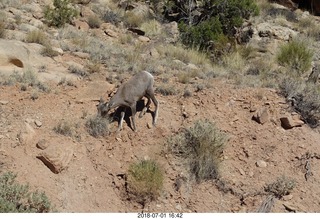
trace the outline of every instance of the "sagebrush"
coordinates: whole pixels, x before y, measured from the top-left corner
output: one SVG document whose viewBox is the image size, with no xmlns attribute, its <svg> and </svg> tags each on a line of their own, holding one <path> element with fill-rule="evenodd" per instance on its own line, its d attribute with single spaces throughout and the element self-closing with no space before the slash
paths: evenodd
<svg viewBox="0 0 320 219">
<path fill-rule="evenodd" d="M 158 163 L 153 160 L 142 160 L 137 162 L 130 165 L 128 172 L 127 187 L 129 193 L 129 197 L 140 203 L 144 204 L 149 201 L 155 200 L 160 194 L 161 190 L 163 187 L 163 178 L 164 180 L 163 172 L 161 168 Z"/>
<path fill-rule="evenodd" d="M 45 193 L 37 191 L 33 192 L 29 192 L 29 185 L 22 185 L 16 182 L 16 175 L 11 172 L 5 172 L 0 177 L 0 213 L 44 213 L 52 211 L 52 207 L 51 203 Z"/>
</svg>

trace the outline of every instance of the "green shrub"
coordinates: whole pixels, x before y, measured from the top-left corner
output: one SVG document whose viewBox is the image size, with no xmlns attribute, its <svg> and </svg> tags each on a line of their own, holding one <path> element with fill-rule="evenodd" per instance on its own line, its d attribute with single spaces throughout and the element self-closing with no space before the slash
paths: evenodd
<svg viewBox="0 0 320 219">
<path fill-rule="evenodd" d="M 193 177 L 194 176 L 197 182 L 204 180 L 218 179 L 218 170 L 220 162 L 220 156 L 225 145 L 227 139 L 225 134 L 220 131 L 215 125 L 215 124 L 207 120 L 199 120 L 195 122 L 193 127 L 186 129 L 181 133 L 175 136 L 168 142 L 169 146 L 169 150 L 175 155 L 182 158 L 187 166 L 187 167 Z"/>
<path fill-rule="evenodd" d="M 163 186 L 163 172 L 159 166 L 155 161 L 151 160 L 143 160 L 130 165 L 128 172 L 127 187 L 129 194 L 133 199 L 142 204 L 146 203 L 147 201 L 151 201 L 156 199 L 160 194 L 160 192 Z"/>
<path fill-rule="evenodd" d="M 265 187 L 265 191 L 270 193 L 274 195 L 275 197 L 280 198 L 281 198 L 286 195 L 289 195 L 295 186 L 295 181 L 292 179 L 291 179 L 284 176 L 277 178 L 277 179 L 274 183 L 269 184 Z"/>
<path fill-rule="evenodd" d="M 88 119 L 85 125 L 87 129 L 88 133 L 94 137 L 105 136 L 109 134 L 110 132 L 108 126 L 110 122 L 108 119 L 102 117 L 96 116 Z"/>
<path fill-rule="evenodd" d="M 66 23 L 70 23 L 74 17 L 76 17 L 78 14 L 77 10 L 70 4 L 70 0 L 54 0 L 53 2 L 54 8 L 50 8 L 49 6 L 46 7 L 44 12 L 44 16 L 49 25 L 53 26 L 60 27 L 64 26 Z"/>
<path fill-rule="evenodd" d="M 226 41 L 226 37 L 223 33 L 222 26 L 220 22 L 218 17 L 214 17 L 202 22 L 195 26 L 190 26 L 184 23 L 180 23 L 179 25 L 179 29 L 181 33 L 181 39 L 182 43 L 190 47 L 199 47 L 200 50 L 207 50 L 211 43 L 214 42 L 222 42 Z"/>
<path fill-rule="evenodd" d="M 299 40 L 295 39 L 287 43 L 280 47 L 280 51 L 277 55 L 277 60 L 279 64 L 289 68 L 295 72 L 299 74 L 303 73 L 311 67 L 312 57 L 313 57 L 313 53 L 308 47 L 306 43 L 306 42 Z"/>
<path fill-rule="evenodd" d="M 202 50 L 208 50 L 210 45 L 210 50 L 216 51 L 223 48 L 228 38 L 233 37 L 236 32 L 234 27 L 240 27 L 245 19 L 247 19 L 252 15 L 258 15 L 259 10 L 254 0 L 206 0 L 197 2 L 197 7 L 190 8 L 189 1 L 169 0 L 170 4 L 166 4 L 166 8 L 164 12 L 167 19 L 174 20 L 179 22 L 179 28 L 182 42 L 188 46 L 194 47 L 198 47 Z M 178 15 L 172 18 L 172 14 L 176 14 Z M 214 43 L 212 47 L 212 42 Z"/>
<path fill-rule="evenodd" d="M 0 176 L 0 213 L 43 213 L 52 211 L 52 207 L 50 202 L 48 198 L 44 192 L 35 191 L 30 193 L 28 185 L 20 185 L 15 181 L 16 175 L 11 172 L 7 172 Z"/>
</svg>

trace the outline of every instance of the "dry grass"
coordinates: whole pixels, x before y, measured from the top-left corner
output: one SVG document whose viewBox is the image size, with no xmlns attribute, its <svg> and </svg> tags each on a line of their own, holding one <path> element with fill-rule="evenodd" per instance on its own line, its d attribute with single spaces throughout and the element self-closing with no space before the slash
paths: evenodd
<svg viewBox="0 0 320 219">
<path fill-rule="evenodd" d="M 293 179 L 283 176 L 278 178 L 277 179 L 274 183 L 269 184 L 265 187 L 265 191 L 270 193 L 272 194 L 279 199 L 286 195 L 289 195 L 294 188 L 295 186 L 295 182 Z"/>
<path fill-rule="evenodd" d="M 184 130 L 184 131 L 168 140 L 168 150 L 177 157 L 182 159 L 182 161 L 186 166 L 191 175 L 198 182 L 205 180 L 217 179 L 219 176 L 219 172 L 220 156 L 227 140 L 226 135 L 217 128 L 214 123 L 213 123 L 208 120 L 199 120 L 195 122 L 193 127 Z"/>
<path fill-rule="evenodd" d="M 50 44 L 49 40 L 45 33 L 43 31 L 39 30 L 35 30 L 30 32 L 29 32 L 26 37 L 26 42 L 31 43 L 35 43 L 43 45 L 47 45 Z"/>
<path fill-rule="evenodd" d="M 4 21 L 0 21 L 0 38 L 5 38 L 6 34 L 6 23 Z"/>
<path fill-rule="evenodd" d="M 164 57 L 169 58 L 167 59 L 172 60 L 176 59 L 181 61 L 185 63 L 190 63 L 201 66 L 208 65 L 212 66 L 211 65 L 211 61 L 208 59 L 207 55 L 195 49 L 186 49 L 181 46 L 177 45 L 177 46 L 171 44 L 164 46 L 160 46 L 156 48 L 161 56 Z"/>
<path fill-rule="evenodd" d="M 141 24 L 140 28 L 144 31 L 145 31 L 146 35 L 152 37 L 158 36 L 161 35 L 162 31 L 162 27 L 160 23 L 154 19 L 152 20 L 150 20 L 145 22 Z"/>
<path fill-rule="evenodd" d="M 319 41 L 320 39 L 320 28 L 318 24 L 312 19 L 308 18 L 304 18 L 299 20 L 298 24 L 298 28 L 302 31 L 306 33 L 307 36 L 313 38 L 315 40 Z"/>
<path fill-rule="evenodd" d="M 90 28 L 99 28 L 102 22 L 102 20 L 96 15 L 92 15 L 88 17 L 88 24 Z"/>
<path fill-rule="evenodd" d="M 110 132 L 109 128 L 108 128 L 110 121 L 109 119 L 97 116 L 93 116 L 93 117 L 88 118 L 85 125 L 88 132 L 88 133 L 94 137 L 105 136 L 107 136 Z"/>
</svg>

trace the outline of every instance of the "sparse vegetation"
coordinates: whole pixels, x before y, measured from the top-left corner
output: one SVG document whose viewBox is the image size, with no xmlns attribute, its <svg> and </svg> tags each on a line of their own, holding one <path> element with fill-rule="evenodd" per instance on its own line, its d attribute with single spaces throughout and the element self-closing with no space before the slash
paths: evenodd
<svg viewBox="0 0 320 219">
<path fill-rule="evenodd" d="M 43 56 L 47 56 L 52 58 L 53 57 L 58 56 L 58 52 L 54 50 L 50 44 L 45 44 L 44 48 L 42 49 L 41 53 Z"/>
<path fill-rule="evenodd" d="M 277 55 L 277 60 L 280 64 L 293 70 L 296 74 L 300 75 L 310 68 L 313 55 L 313 53 L 308 47 L 305 41 L 295 39 L 282 46 L 281 47 L 279 52 Z"/>
<path fill-rule="evenodd" d="M 91 15 L 88 19 L 88 24 L 90 27 L 91 28 L 99 28 L 102 22 L 100 18 L 96 15 Z"/>
<path fill-rule="evenodd" d="M 44 16 L 49 25 L 53 26 L 60 27 L 64 26 L 66 23 L 70 23 L 74 17 L 76 17 L 78 14 L 77 10 L 72 6 L 70 0 L 54 0 L 53 3 L 54 8 L 50 8 L 49 6 L 46 7 L 44 12 Z"/>
<path fill-rule="evenodd" d="M 79 76 L 84 77 L 88 76 L 88 72 L 84 69 L 81 67 L 75 66 L 71 65 L 73 66 L 69 66 L 68 71 L 69 69 L 70 73 L 75 74 Z"/>
<path fill-rule="evenodd" d="M 110 132 L 108 126 L 110 122 L 109 119 L 98 116 L 96 116 L 88 118 L 85 125 L 87 129 L 88 133 L 94 137 L 105 136 L 109 134 Z"/>
<path fill-rule="evenodd" d="M 120 21 L 120 16 L 116 13 L 113 11 L 109 10 L 105 12 L 103 16 L 103 20 L 106 22 L 111 23 L 115 25 L 117 25 Z"/>
<path fill-rule="evenodd" d="M 159 93 L 165 96 L 174 95 L 176 95 L 178 92 L 175 87 L 171 84 L 161 84 L 163 85 L 159 85 L 157 88 L 156 86 L 155 92 Z"/>
<path fill-rule="evenodd" d="M 6 34 L 6 25 L 4 21 L 0 21 L 0 38 L 4 38 Z"/>
<path fill-rule="evenodd" d="M 68 121 L 63 120 L 59 122 L 53 129 L 56 133 L 66 136 L 70 136 L 71 137 L 75 136 L 75 129 L 77 125 L 72 123 Z"/>
<path fill-rule="evenodd" d="M 168 142 L 169 151 L 178 157 L 182 158 L 188 169 L 191 174 L 195 179 L 198 182 L 205 180 L 217 179 L 219 176 L 219 172 L 220 156 L 225 145 L 227 139 L 226 135 L 217 128 L 214 123 L 207 120 L 199 120 L 195 122 L 193 127 L 184 130 L 184 131 L 170 139 Z"/>
<path fill-rule="evenodd" d="M 160 166 L 153 160 L 144 160 L 131 164 L 128 171 L 127 186 L 128 192 L 129 197 L 145 206 L 146 202 L 154 200 L 159 196 L 161 191 L 163 187 L 163 172 Z"/>
<path fill-rule="evenodd" d="M 316 127 L 319 125 L 320 117 L 320 91 L 319 86 L 311 83 L 305 83 L 305 82 L 295 78 L 285 77 L 280 85 L 280 89 L 282 93 L 291 103 L 294 109 L 299 112 L 304 120 L 312 127 Z"/>
<path fill-rule="evenodd" d="M 286 195 L 289 195 L 294 188 L 295 186 L 295 181 L 292 179 L 291 179 L 284 176 L 277 178 L 278 179 L 274 182 L 270 184 L 269 184 L 265 187 L 265 191 L 270 193 L 272 194 L 279 199 Z"/>
<path fill-rule="evenodd" d="M 26 37 L 26 42 L 31 43 L 37 43 L 42 45 L 46 45 L 49 44 L 49 40 L 45 33 L 43 31 L 39 30 L 35 30 L 30 32 L 29 32 Z"/>
<path fill-rule="evenodd" d="M 52 207 L 50 202 L 48 198 L 44 192 L 34 191 L 36 192 L 29 192 L 29 185 L 22 185 L 16 182 L 16 175 L 11 172 L 7 172 L 0 175 L 0 212 L 3 213 L 46 213 L 52 211 Z"/>
<path fill-rule="evenodd" d="M 1 77 L 0 84 L 5 85 L 11 86 L 16 84 L 19 83 L 21 84 L 21 90 L 27 90 L 27 87 L 31 87 L 39 89 L 39 90 L 47 93 L 51 91 L 50 87 L 42 82 L 39 81 L 36 73 L 29 69 L 28 69 L 23 73 L 21 74 L 17 72 L 15 72 L 12 74 L 8 76 L 5 76 Z"/>
<path fill-rule="evenodd" d="M 126 13 L 124 17 L 124 21 L 126 26 L 131 28 L 138 27 L 139 27 L 142 22 L 143 24 L 143 22 L 146 18 L 146 16 L 142 14 L 136 14 L 131 11 L 130 11 L 126 12 Z"/>
</svg>

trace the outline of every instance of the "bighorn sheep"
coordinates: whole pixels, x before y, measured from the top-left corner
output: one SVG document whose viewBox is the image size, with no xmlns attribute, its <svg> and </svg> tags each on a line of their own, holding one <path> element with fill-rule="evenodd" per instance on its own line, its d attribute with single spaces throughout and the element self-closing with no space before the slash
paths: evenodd
<svg viewBox="0 0 320 219">
<path fill-rule="evenodd" d="M 158 113 L 158 107 L 159 105 L 157 99 L 155 98 L 153 86 L 154 82 L 154 78 L 150 73 L 146 71 L 142 71 L 134 76 L 125 83 L 120 86 L 115 94 L 109 101 L 104 103 L 103 99 L 101 97 L 98 106 L 97 104 L 98 115 L 101 116 L 108 113 L 112 109 L 120 106 L 127 107 L 131 108 L 132 116 L 131 115 L 132 127 L 134 131 L 136 131 L 135 118 L 137 101 L 144 97 L 148 98 L 148 102 L 141 112 L 139 116 L 140 119 L 146 112 L 150 105 L 152 100 L 155 106 L 155 113 L 153 117 L 153 125 L 155 126 L 157 121 Z M 122 128 L 123 119 L 126 113 L 123 110 L 120 115 L 120 120 L 118 130 L 121 130 Z"/>
</svg>

